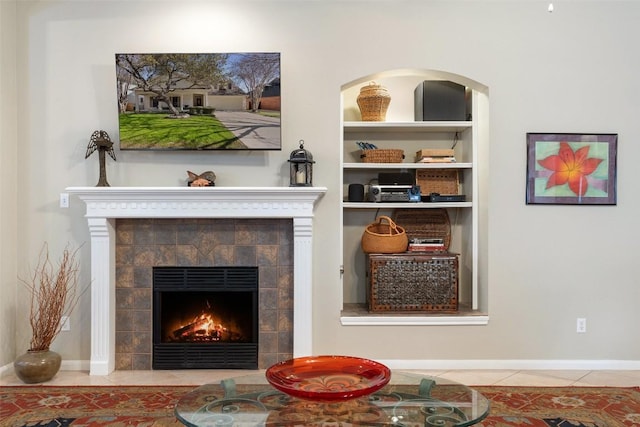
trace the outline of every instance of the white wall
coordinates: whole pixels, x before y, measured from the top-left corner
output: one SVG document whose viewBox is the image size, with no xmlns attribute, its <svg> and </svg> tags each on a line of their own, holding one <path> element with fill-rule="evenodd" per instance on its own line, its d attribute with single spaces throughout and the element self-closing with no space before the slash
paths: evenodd
<svg viewBox="0 0 640 427">
<path fill-rule="evenodd" d="M 547 2 L 537 1 L 231 1 L 79 1 L 17 2 L 18 94 L 17 136 L 19 193 L 19 223 L 16 240 L 19 273 L 34 261 L 43 240 L 50 241 L 52 252 L 71 242 L 77 245 L 90 240 L 80 201 L 74 199 L 69 210 L 58 208 L 58 194 L 67 186 L 95 185 L 98 178 L 98 158 L 83 159 L 90 134 L 98 128 L 118 139 L 114 60 L 115 52 L 209 52 L 276 51 L 282 53 L 282 152 L 182 153 L 116 152 L 118 161 L 107 160 L 107 176 L 113 186 L 184 185 L 187 170 L 214 170 L 222 186 L 288 184 L 286 160 L 301 138 L 316 160 L 313 183 L 330 188 L 318 206 L 315 227 L 322 237 L 314 245 L 314 354 L 348 353 L 384 360 L 433 360 L 640 361 L 640 343 L 636 331 L 640 323 L 640 287 L 633 268 L 640 232 L 636 224 L 640 206 L 634 187 L 635 169 L 630 159 L 639 158 L 637 104 L 639 60 L 633 43 L 640 38 L 640 2 L 596 1 L 556 2 L 554 13 L 547 13 Z M 488 248 L 489 326 L 476 327 L 342 327 L 339 322 L 342 291 L 339 279 L 339 225 L 340 86 L 374 72 L 399 68 L 443 70 L 471 78 L 489 87 L 491 140 L 488 192 Z M 618 132 L 618 206 L 525 206 L 526 132 Z M 59 337 L 53 346 L 66 360 L 89 358 L 89 295 L 72 317 L 72 331 Z M 18 353 L 27 348 L 28 332 L 25 315 L 18 315 Z M 588 334 L 575 334 L 576 317 L 588 318 Z M 83 277 L 88 281 L 89 255 L 88 244 L 82 250 Z M 25 308 L 24 292 L 19 292 L 18 313 Z M 3 281 L 2 293 L 14 291 Z"/>
<path fill-rule="evenodd" d="M 7 100 L 8 102 L 0 101 L 0 261 L 0 338 L 0 367 L 12 362 L 15 358 L 16 292 L 17 214 L 17 184 L 18 178 L 17 155 L 17 103 L 11 101 L 17 99 L 16 76 L 16 1 L 2 1 L 0 5 L 0 100 Z"/>
</svg>

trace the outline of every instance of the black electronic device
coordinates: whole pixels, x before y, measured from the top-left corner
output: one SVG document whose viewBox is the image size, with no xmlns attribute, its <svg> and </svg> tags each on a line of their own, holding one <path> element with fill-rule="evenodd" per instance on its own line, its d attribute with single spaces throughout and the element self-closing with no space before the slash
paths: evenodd
<svg viewBox="0 0 640 427">
<path fill-rule="evenodd" d="M 462 202 L 466 201 L 466 195 L 442 195 L 438 193 L 431 193 L 428 195 L 422 195 L 422 201 L 427 202 Z"/>
<path fill-rule="evenodd" d="M 422 81 L 416 88 L 414 92 L 415 101 L 415 120 L 420 121 L 462 121 L 467 120 L 466 89 L 465 86 L 449 81 Z"/>
<path fill-rule="evenodd" d="M 348 186 L 348 202 L 363 202 L 365 196 L 364 185 L 355 183 Z"/>
<path fill-rule="evenodd" d="M 413 186 L 415 182 L 415 178 L 414 175 L 408 172 L 400 172 L 396 173 L 392 172 L 379 172 L 378 175 L 378 185 L 383 186 Z"/>
<path fill-rule="evenodd" d="M 418 202 L 422 201 L 421 198 L 420 187 L 413 185 L 392 185 L 388 186 L 376 185 L 371 185 L 369 191 L 369 200 L 373 202 Z"/>
</svg>

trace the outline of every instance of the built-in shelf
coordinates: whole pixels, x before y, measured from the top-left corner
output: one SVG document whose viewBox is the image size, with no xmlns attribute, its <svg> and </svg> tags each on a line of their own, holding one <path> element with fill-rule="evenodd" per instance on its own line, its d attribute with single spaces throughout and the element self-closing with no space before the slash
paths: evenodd
<svg viewBox="0 0 640 427">
<path fill-rule="evenodd" d="M 348 209 L 396 209 L 400 208 L 405 209 L 418 209 L 441 208 L 464 208 L 472 206 L 472 202 L 444 202 L 440 203 L 432 202 L 434 203 L 420 202 L 376 202 L 343 202 L 343 208 Z"/>
<path fill-rule="evenodd" d="M 486 325 L 489 321 L 489 316 L 485 313 L 462 306 L 456 313 L 433 313 L 417 312 L 413 313 L 409 312 L 397 313 L 377 313 L 368 311 L 365 304 L 345 304 L 340 316 L 341 324 L 347 326 L 430 326 L 461 326 Z"/>
<path fill-rule="evenodd" d="M 344 163 L 343 169 L 410 169 L 470 169 L 473 167 L 471 162 L 457 163 L 407 163 Z"/>
<path fill-rule="evenodd" d="M 344 132 L 364 130 L 365 131 L 374 130 L 377 132 L 394 132 L 392 133 L 405 132 L 435 133 L 442 132 L 460 132 L 472 127 L 472 121 L 411 121 L 387 122 L 389 121 L 379 122 L 345 121 L 343 127 Z"/>
</svg>

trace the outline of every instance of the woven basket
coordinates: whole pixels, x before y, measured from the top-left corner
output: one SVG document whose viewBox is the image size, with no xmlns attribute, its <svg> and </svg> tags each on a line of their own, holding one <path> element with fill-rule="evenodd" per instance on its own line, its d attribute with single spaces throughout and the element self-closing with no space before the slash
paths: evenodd
<svg viewBox="0 0 640 427">
<path fill-rule="evenodd" d="M 403 227 L 399 226 L 388 216 L 379 216 L 375 222 L 370 224 L 366 227 L 361 240 L 361 244 L 362 250 L 366 253 L 379 253 L 383 254 L 398 253 L 406 251 L 408 244 L 408 237 Z"/>
<path fill-rule="evenodd" d="M 361 158 L 364 163 L 402 163 L 404 158 L 404 151 L 401 149 L 370 149 L 366 150 L 361 150 Z"/>
<path fill-rule="evenodd" d="M 384 121 L 386 117 L 386 113 L 391 100 L 391 97 L 385 88 L 379 85 L 374 82 L 370 82 L 369 85 L 365 86 L 360 89 L 360 93 L 357 98 L 357 103 L 361 112 L 362 120 L 365 121 Z"/>
<path fill-rule="evenodd" d="M 396 209 L 393 214 L 396 224 L 404 228 L 407 235 L 408 239 L 419 238 L 435 238 L 442 239 L 444 244 L 444 250 L 448 250 L 451 242 L 451 228 L 449 216 L 446 209 Z"/>
<path fill-rule="evenodd" d="M 433 193 L 437 193 L 445 195 L 455 195 L 459 194 L 459 180 L 458 171 L 454 169 L 420 169 L 416 171 L 416 183 L 420 188 L 421 194 L 426 195 Z"/>
</svg>

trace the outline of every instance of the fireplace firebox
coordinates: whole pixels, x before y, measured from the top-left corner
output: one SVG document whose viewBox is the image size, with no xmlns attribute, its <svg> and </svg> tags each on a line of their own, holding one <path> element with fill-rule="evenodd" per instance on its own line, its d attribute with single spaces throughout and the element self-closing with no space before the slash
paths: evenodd
<svg viewBox="0 0 640 427">
<path fill-rule="evenodd" d="M 153 344 L 152 369 L 258 369 L 258 267 L 161 267 L 153 267 Z"/>
</svg>

